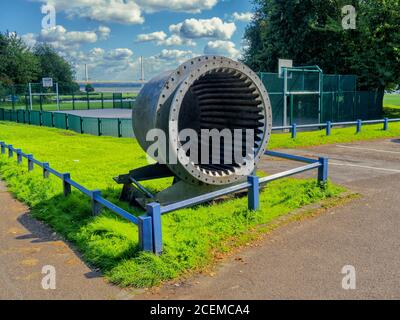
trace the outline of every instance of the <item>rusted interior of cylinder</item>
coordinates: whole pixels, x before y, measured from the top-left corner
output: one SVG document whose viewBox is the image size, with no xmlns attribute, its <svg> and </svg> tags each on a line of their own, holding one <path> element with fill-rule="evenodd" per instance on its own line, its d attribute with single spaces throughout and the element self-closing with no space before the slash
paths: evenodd
<svg viewBox="0 0 400 320">
<path fill-rule="evenodd" d="M 260 148 L 265 130 L 265 118 L 262 100 L 254 83 L 246 76 L 232 69 L 219 69 L 205 74 L 196 81 L 187 92 L 182 103 L 179 116 L 179 131 L 186 129 L 194 129 L 200 138 L 201 129 L 216 129 L 220 131 L 226 129 L 230 130 L 233 138 L 235 129 L 242 129 L 242 145 L 241 160 L 225 163 L 225 153 L 230 153 L 230 157 L 234 160 L 234 141 L 230 147 L 225 146 L 224 140 L 222 140 L 219 150 L 213 154 L 213 145 L 211 139 L 199 141 L 197 168 L 203 172 L 212 176 L 234 174 L 237 169 L 244 165 L 245 159 L 250 151 L 254 156 Z M 254 130 L 254 139 L 252 148 L 246 150 L 246 129 Z M 209 149 L 209 160 L 207 164 L 202 163 L 201 158 L 202 145 Z M 191 158 L 190 152 L 186 155 Z M 217 153 L 217 159 L 214 158 Z"/>
</svg>

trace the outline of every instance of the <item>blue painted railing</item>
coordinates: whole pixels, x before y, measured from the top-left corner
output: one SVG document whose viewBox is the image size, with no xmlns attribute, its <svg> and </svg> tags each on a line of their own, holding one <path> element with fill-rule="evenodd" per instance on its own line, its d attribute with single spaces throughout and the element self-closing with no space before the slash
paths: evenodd
<svg viewBox="0 0 400 320">
<path fill-rule="evenodd" d="M 35 164 L 43 169 L 43 178 L 48 178 L 50 174 L 59 178 L 62 182 L 64 196 L 70 196 L 72 186 L 90 198 L 93 216 L 99 215 L 101 211 L 104 207 L 117 214 L 127 220 L 138 226 L 139 241 L 139 245 L 142 250 L 158 254 L 162 254 L 162 226 L 161 219 L 162 215 L 185 208 L 190 207 L 211 201 L 222 196 L 242 191 L 248 190 L 248 209 L 257 211 L 260 207 L 259 193 L 260 195 L 260 186 L 279 179 L 297 174 L 314 169 L 318 169 L 318 181 L 321 183 L 326 183 L 328 179 L 328 158 L 313 159 L 302 157 L 271 151 L 266 152 L 266 155 L 276 157 L 307 163 L 307 165 L 265 177 L 249 176 L 248 181 L 227 188 L 175 203 L 162 206 L 158 203 L 152 203 L 146 206 L 146 215 L 137 217 L 114 204 L 102 197 L 100 190 L 90 190 L 71 179 L 70 173 L 61 173 L 50 167 L 49 163 L 37 161 L 32 154 L 26 154 L 10 145 L 0 141 L 1 154 L 6 154 L 6 148 L 10 159 L 16 153 L 18 165 L 23 162 L 23 158 L 27 158 L 28 171 L 32 171 Z"/>
<path fill-rule="evenodd" d="M 273 127 L 271 131 L 277 131 L 290 130 L 292 139 L 296 139 L 298 134 L 298 129 L 315 129 L 313 128 L 319 129 L 326 128 L 326 136 L 331 136 L 332 128 L 337 127 L 351 126 L 356 125 L 356 133 L 361 133 L 363 124 L 364 125 L 379 124 L 383 124 L 383 130 L 388 132 L 389 128 L 389 123 L 400 122 L 400 119 L 393 119 L 385 118 L 380 120 L 364 120 L 366 121 L 361 120 L 344 122 L 335 122 L 327 121 L 326 123 L 314 124 L 298 125 L 295 123 L 290 126 Z"/>
</svg>

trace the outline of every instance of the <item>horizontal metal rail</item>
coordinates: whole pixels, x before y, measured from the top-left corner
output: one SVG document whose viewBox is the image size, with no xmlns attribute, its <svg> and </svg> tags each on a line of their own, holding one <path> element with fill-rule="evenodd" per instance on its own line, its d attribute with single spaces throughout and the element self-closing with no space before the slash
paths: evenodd
<svg viewBox="0 0 400 320">
<path fill-rule="evenodd" d="M 48 163 L 41 162 L 33 157 L 33 155 L 23 153 L 18 149 L 14 148 L 12 145 L 8 145 L 3 142 L 0 142 L 1 151 L 4 155 L 6 148 L 12 153 L 8 156 L 12 156 L 15 151 L 19 157 L 28 159 L 28 170 L 31 171 L 34 167 L 30 164 L 34 164 L 44 169 L 44 177 L 47 178 L 49 173 L 63 180 L 64 188 L 64 194 L 68 195 L 70 192 L 70 187 L 73 187 L 78 190 L 82 193 L 91 198 L 94 203 L 92 208 L 95 208 L 97 203 L 102 205 L 123 218 L 137 225 L 139 224 L 139 219 L 135 216 L 123 209 L 119 207 L 102 197 L 100 192 L 96 190 L 92 191 L 86 188 L 69 177 L 69 173 L 61 173 L 54 169 L 50 167 Z M 96 215 L 100 212 L 96 209 Z"/>
<path fill-rule="evenodd" d="M 162 254 L 162 226 L 161 219 L 162 215 L 178 210 L 208 202 L 226 195 L 246 190 L 248 190 L 248 208 L 251 210 L 258 210 L 260 206 L 260 186 L 276 180 L 311 170 L 318 169 L 318 181 L 324 185 L 328 179 L 328 158 L 312 159 L 294 155 L 271 151 L 267 151 L 264 155 L 275 157 L 306 163 L 307 165 L 282 172 L 265 177 L 249 176 L 248 181 L 186 200 L 163 206 L 156 202 L 152 203 L 147 206 L 146 215 L 137 217 L 107 200 L 102 197 L 100 190 L 89 190 L 73 180 L 71 178 L 69 173 L 61 173 L 54 169 L 47 163 L 41 162 L 37 160 L 30 154 L 26 154 L 10 145 L 0 141 L 1 153 L 5 154 L 8 148 L 10 159 L 16 152 L 18 163 L 22 163 L 22 158 L 28 159 L 28 171 L 32 171 L 35 164 L 43 169 L 43 177 L 48 178 L 50 173 L 62 180 L 64 192 L 64 196 L 68 196 L 71 192 L 71 187 L 75 188 L 90 198 L 92 205 L 92 213 L 94 216 L 98 215 L 103 207 L 107 208 L 121 217 L 137 225 L 139 229 L 139 245 L 142 250 L 151 252 L 158 254 Z"/>
</svg>

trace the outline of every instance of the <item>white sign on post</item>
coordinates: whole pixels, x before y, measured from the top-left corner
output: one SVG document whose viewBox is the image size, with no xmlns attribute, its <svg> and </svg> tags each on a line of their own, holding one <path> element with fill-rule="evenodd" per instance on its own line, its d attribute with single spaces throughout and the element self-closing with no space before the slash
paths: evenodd
<svg viewBox="0 0 400 320">
<path fill-rule="evenodd" d="M 43 77 L 42 82 L 43 87 L 50 88 L 48 87 L 53 87 L 53 79 L 51 78 L 44 78 Z"/>
</svg>

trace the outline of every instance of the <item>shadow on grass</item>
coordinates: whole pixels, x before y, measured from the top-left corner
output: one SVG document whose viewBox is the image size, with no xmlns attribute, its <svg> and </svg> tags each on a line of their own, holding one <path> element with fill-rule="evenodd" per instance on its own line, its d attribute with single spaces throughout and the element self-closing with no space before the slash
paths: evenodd
<svg viewBox="0 0 400 320">
<path fill-rule="evenodd" d="M 140 253 L 138 244 L 137 227 L 131 223 L 126 221 L 107 210 L 103 210 L 101 216 L 93 217 L 91 213 L 90 202 L 88 198 L 74 191 L 70 196 L 66 197 L 61 193 L 32 207 L 30 213 L 25 213 L 17 219 L 30 233 L 16 238 L 22 240 L 31 239 L 31 243 L 52 242 L 62 240 L 67 240 L 67 244 L 80 260 L 89 267 L 92 271 L 86 274 L 87 279 L 103 276 L 96 268 L 100 268 L 105 274 L 123 261 L 137 257 Z M 103 194 L 112 194 L 114 190 L 104 190 Z M 41 224 L 38 220 L 42 221 L 46 224 Z"/>
</svg>

